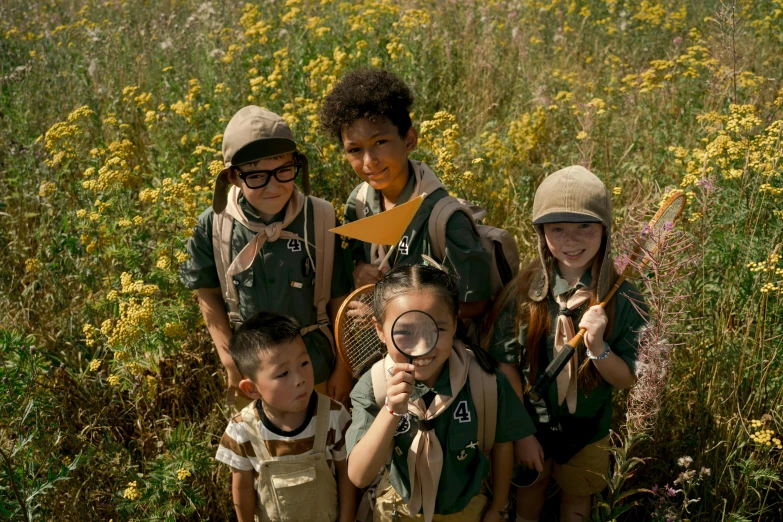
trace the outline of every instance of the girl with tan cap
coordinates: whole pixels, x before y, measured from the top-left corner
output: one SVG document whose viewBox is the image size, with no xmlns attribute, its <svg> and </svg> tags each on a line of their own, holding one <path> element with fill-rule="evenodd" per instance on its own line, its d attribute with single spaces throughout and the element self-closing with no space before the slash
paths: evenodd
<svg viewBox="0 0 783 522">
<path fill-rule="evenodd" d="M 545 488 L 552 477 L 561 489 L 561 521 L 581 521 L 590 514 L 591 496 L 606 487 L 603 477 L 609 470 L 609 433 L 612 411 L 612 390 L 633 386 L 639 330 L 646 323 L 635 303 L 640 306 L 641 298 L 632 283 L 624 282 L 606 309 L 597 305 L 618 278 L 611 256 L 611 197 L 601 180 L 582 166 L 571 166 L 553 173 L 542 182 L 535 194 L 532 223 L 538 235 L 539 255 L 515 280 L 495 317 L 494 329 L 489 348 L 520 396 L 539 379 L 546 367 L 581 327 L 586 329 L 585 342 L 557 376 L 555 383 L 538 402 L 525 395 L 525 404 L 537 427 L 537 434 L 515 442 L 516 461 L 531 470 L 532 478 L 517 490 L 517 522 L 537 522 L 544 503 Z"/>
</svg>

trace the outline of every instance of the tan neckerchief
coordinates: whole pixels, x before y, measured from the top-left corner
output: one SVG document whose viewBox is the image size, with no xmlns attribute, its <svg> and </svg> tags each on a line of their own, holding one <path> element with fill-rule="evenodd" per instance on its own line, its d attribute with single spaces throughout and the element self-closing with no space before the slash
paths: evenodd
<svg viewBox="0 0 783 522">
<path fill-rule="evenodd" d="M 257 234 L 245 246 L 233 260 L 227 271 L 227 279 L 248 269 L 253 263 L 256 256 L 267 241 L 275 241 L 280 238 L 305 241 L 295 233 L 285 230 L 294 220 L 302 210 L 306 199 L 299 190 L 295 187 L 287 204 L 285 215 L 282 222 L 275 222 L 268 225 L 249 220 L 239 204 L 239 197 L 242 191 L 237 187 L 233 185 L 229 191 L 227 205 L 225 211 L 236 221 Z"/>
<path fill-rule="evenodd" d="M 412 442 L 407 458 L 411 492 L 408 506 L 409 512 L 415 516 L 423 506 L 423 514 L 426 522 L 430 522 L 434 515 L 435 504 L 443 462 L 443 453 L 441 445 L 433 430 L 427 431 L 419 430 Z M 448 367 L 451 390 L 451 396 L 437 394 L 427 409 L 422 397 L 408 403 L 409 412 L 419 419 L 428 420 L 434 419 L 447 410 L 467 381 L 470 354 L 460 340 L 453 340 L 453 347 L 448 360 Z M 387 354 L 385 362 L 387 369 L 393 363 Z"/>
<path fill-rule="evenodd" d="M 578 358 L 575 354 L 559 374 L 556 379 L 558 395 L 558 406 L 566 400 L 569 413 L 574 413 L 576 409 L 577 397 L 576 392 L 577 388 Z M 556 357 L 570 339 L 576 334 L 572 318 L 564 314 L 558 314 L 555 335 L 553 357 Z M 591 292 L 584 288 L 580 288 L 565 300 L 563 294 L 554 297 L 561 310 L 567 309 L 571 312 L 592 298 Z"/>
<path fill-rule="evenodd" d="M 407 201 L 412 200 L 422 194 L 430 195 L 435 191 L 441 188 L 445 189 L 445 187 L 433 172 L 423 163 L 419 161 L 411 160 L 412 172 L 415 178 L 415 183 L 413 192 Z M 387 245 L 371 244 L 371 256 L 370 260 L 371 264 L 378 266 L 385 257 L 387 252 Z M 404 201 L 397 201 L 397 205 L 404 203 Z M 380 199 L 384 196 L 379 192 L 378 193 Z M 359 211 L 364 213 L 364 208 Z M 387 260 L 387 266 L 391 267 Z"/>
</svg>

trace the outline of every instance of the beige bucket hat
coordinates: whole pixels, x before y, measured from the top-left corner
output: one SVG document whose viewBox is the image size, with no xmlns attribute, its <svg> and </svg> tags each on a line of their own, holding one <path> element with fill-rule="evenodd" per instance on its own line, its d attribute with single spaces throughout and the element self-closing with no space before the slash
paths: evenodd
<svg viewBox="0 0 783 522">
<path fill-rule="evenodd" d="M 604 224 L 606 247 L 597 289 L 597 297 L 601 300 L 611 287 L 611 234 L 612 212 L 611 196 L 604 184 L 597 176 L 582 166 L 577 165 L 561 169 L 545 178 L 538 188 L 535 195 L 532 215 L 534 227 L 538 235 L 538 246 L 542 269 L 535 277 L 529 291 L 529 298 L 534 301 L 541 301 L 546 297 L 550 284 L 545 262 L 544 251 L 547 247 L 543 229 L 545 223 L 570 222 L 575 223 L 594 222 Z"/>
<path fill-rule="evenodd" d="M 309 193 L 309 175 L 307 158 L 297 151 L 297 146 L 292 131 L 286 122 L 278 115 L 270 111 L 254 105 L 249 105 L 241 109 L 232 117 L 224 131 L 222 149 L 225 169 L 219 173 L 215 180 L 212 205 L 214 212 L 220 213 L 225 209 L 228 191 L 231 185 L 227 178 L 230 168 L 254 162 L 266 158 L 275 157 L 292 152 L 302 164 L 302 186 L 305 193 Z"/>
</svg>

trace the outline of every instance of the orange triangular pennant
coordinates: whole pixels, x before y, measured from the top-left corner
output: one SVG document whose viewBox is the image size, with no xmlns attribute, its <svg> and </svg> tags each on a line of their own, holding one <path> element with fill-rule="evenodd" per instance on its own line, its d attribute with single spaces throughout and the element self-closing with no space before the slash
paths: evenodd
<svg viewBox="0 0 783 522">
<path fill-rule="evenodd" d="M 410 201 L 383 212 L 330 230 L 330 232 L 361 241 L 381 245 L 396 245 L 401 239 L 404 233 L 427 194 L 423 194 Z"/>
</svg>

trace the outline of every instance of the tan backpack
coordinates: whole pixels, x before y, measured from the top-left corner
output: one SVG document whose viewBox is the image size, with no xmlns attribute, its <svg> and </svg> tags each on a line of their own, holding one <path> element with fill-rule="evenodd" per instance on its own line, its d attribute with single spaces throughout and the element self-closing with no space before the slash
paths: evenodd
<svg viewBox="0 0 783 522">
<path fill-rule="evenodd" d="M 505 286 L 515 278 L 518 273 L 520 261 L 518 249 L 516 242 L 509 232 L 504 229 L 477 223 L 488 214 L 483 208 L 463 199 L 456 198 L 452 196 L 446 196 L 438 201 L 434 206 L 428 222 L 428 231 L 434 256 L 442 261 L 445 257 L 446 243 L 446 228 L 448 221 L 455 212 L 462 212 L 469 218 L 475 229 L 483 248 L 491 254 L 490 274 L 490 297 L 493 301 L 502 291 Z"/>
<path fill-rule="evenodd" d="M 308 195 L 307 199 L 312 202 L 314 216 L 309 216 L 307 200 L 303 205 L 305 238 L 303 242 L 308 256 L 315 270 L 314 305 L 317 311 L 317 323 L 305 326 L 299 331 L 303 335 L 320 328 L 329 340 L 334 352 L 334 340 L 329 325 L 327 306 L 331 293 L 331 284 L 334 258 L 335 240 L 329 230 L 336 226 L 335 211 L 331 203 Z M 231 263 L 231 242 L 234 220 L 226 211 L 213 215 L 212 240 L 214 257 L 222 294 L 229 309 L 228 315 L 231 322 L 239 326 L 242 322 L 239 307 L 238 293 L 234 284 L 227 284 L 226 272 Z M 310 240 L 308 236 L 308 226 L 310 218 L 314 220 L 314 235 L 315 259 L 313 259 Z"/>
</svg>

